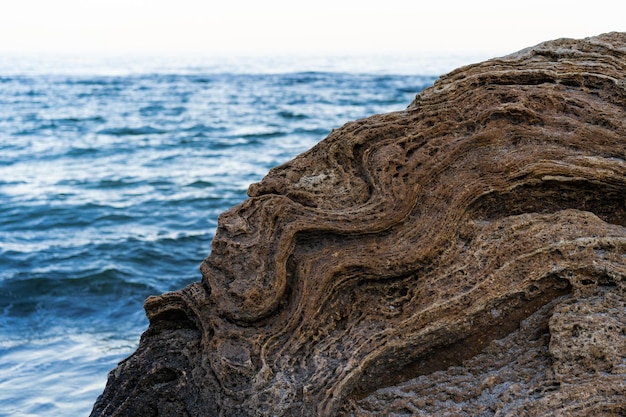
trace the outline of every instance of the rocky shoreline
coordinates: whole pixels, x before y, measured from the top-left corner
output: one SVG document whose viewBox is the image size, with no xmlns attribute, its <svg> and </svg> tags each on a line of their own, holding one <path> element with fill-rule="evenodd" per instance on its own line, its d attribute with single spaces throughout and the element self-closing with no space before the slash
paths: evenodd
<svg viewBox="0 0 626 417">
<path fill-rule="evenodd" d="M 179 291 L 149 298 L 144 305 L 150 324 L 136 352 L 110 373 L 107 387 L 94 406 L 91 416 L 227 416 L 510 415 L 617 416 L 626 414 L 626 34 L 611 33 L 581 40 L 561 39 L 450 72 L 416 97 L 406 110 L 346 123 L 309 151 L 272 170 L 262 181 L 249 187 L 249 199 L 221 215 L 211 253 L 201 266 L 203 280 Z"/>
</svg>

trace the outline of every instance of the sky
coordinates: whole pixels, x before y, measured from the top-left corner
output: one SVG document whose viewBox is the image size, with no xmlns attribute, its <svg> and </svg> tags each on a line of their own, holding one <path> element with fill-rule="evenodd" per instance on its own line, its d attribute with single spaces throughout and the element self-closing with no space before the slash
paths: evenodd
<svg viewBox="0 0 626 417">
<path fill-rule="evenodd" d="M 611 31 L 626 31 L 626 2 L 618 0 L 595 0 L 591 2 L 536 0 L 513 1 L 497 0 L 433 0 L 426 2 L 418 0 L 314 0 L 305 2 L 292 0 L 0 0 L 0 53 L 22 54 L 167 55 L 228 55 L 247 56 L 264 55 L 405 54 L 500 54 L 514 52 L 546 40 L 563 37 L 581 38 Z"/>
</svg>

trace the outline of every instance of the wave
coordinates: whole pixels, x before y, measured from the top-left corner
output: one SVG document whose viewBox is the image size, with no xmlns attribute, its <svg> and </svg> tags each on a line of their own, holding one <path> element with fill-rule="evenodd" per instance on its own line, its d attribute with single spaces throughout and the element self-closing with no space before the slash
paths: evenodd
<svg viewBox="0 0 626 417">
<path fill-rule="evenodd" d="M 185 113 L 188 109 L 184 106 L 175 106 L 171 107 L 158 103 L 142 107 L 139 109 L 139 113 L 143 116 L 147 117 L 163 115 L 164 116 L 179 116 Z"/>
<path fill-rule="evenodd" d="M 100 134 L 116 136 L 131 136 L 140 135 L 159 134 L 163 134 L 169 132 L 166 130 L 160 129 L 149 126 L 144 126 L 140 127 L 130 127 L 108 128 L 102 129 L 97 131 L 96 133 Z"/>
<path fill-rule="evenodd" d="M 0 285 L 0 311 L 9 316 L 21 317 L 39 314 L 43 310 L 50 310 L 62 315 L 80 314 L 100 314 L 102 309 L 106 309 L 113 299 L 120 299 L 141 298 L 150 293 L 155 293 L 157 289 L 144 283 L 129 281 L 130 275 L 121 270 L 114 268 L 103 268 L 96 270 L 75 272 L 76 276 L 66 275 L 59 271 L 35 272 L 24 272 L 17 274 L 10 280 L 3 280 Z"/>
<path fill-rule="evenodd" d="M 202 180 L 197 180 L 192 182 L 185 185 L 185 187 L 199 188 L 203 189 L 208 188 L 212 188 L 215 186 L 213 182 Z"/>
<path fill-rule="evenodd" d="M 289 120 L 301 120 L 309 118 L 306 114 L 284 110 L 278 112 L 278 115 L 283 118 Z"/>
</svg>

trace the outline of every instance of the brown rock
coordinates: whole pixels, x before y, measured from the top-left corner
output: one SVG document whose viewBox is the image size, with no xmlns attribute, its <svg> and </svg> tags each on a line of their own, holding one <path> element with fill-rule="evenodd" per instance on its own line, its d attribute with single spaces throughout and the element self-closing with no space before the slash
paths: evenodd
<svg viewBox="0 0 626 417">
<path fill-rule="evenodd" d="M 378 415 L 619 416 L 626 412 L 626 33 L 612 33 L 582 40 L 559 39 L 504 57 L 452 71 L 416 97 L 406 110 L 348 123 L 306 153 L 272 170 L 260 183 L 250 186 L 249 199 L 221 215 L 211 254 L 202 265 L 203 282 L 145 301 L 150 324 L 136 352 L 111 372 L 107 386 L 91 416 L 287 416 Z"/>
</svg>

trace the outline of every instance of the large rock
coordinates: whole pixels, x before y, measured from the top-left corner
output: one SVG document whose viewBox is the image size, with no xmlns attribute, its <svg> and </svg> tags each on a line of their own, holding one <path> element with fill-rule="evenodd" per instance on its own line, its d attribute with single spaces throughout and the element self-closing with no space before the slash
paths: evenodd
<svg viewBox="0 0 626 417">
<path fill-rule="evenodd" d="M 147 300 L 145 306 L 150 323 L 135 353 L 113 370 L 91 416 L 158 416 L 507 415 L 617 416 L 626 414 L 626 34 L 612 33 L 582 40 L 559 39 L 504 57 L 452 71 L 416 97 L 406 110 L 348 123 L 306 153 L 272 170 L 262 181 L 249 187 L 249 199 L 221 215 L 211 254 L 202 265 L 203 282 Z"/>
</svg>

